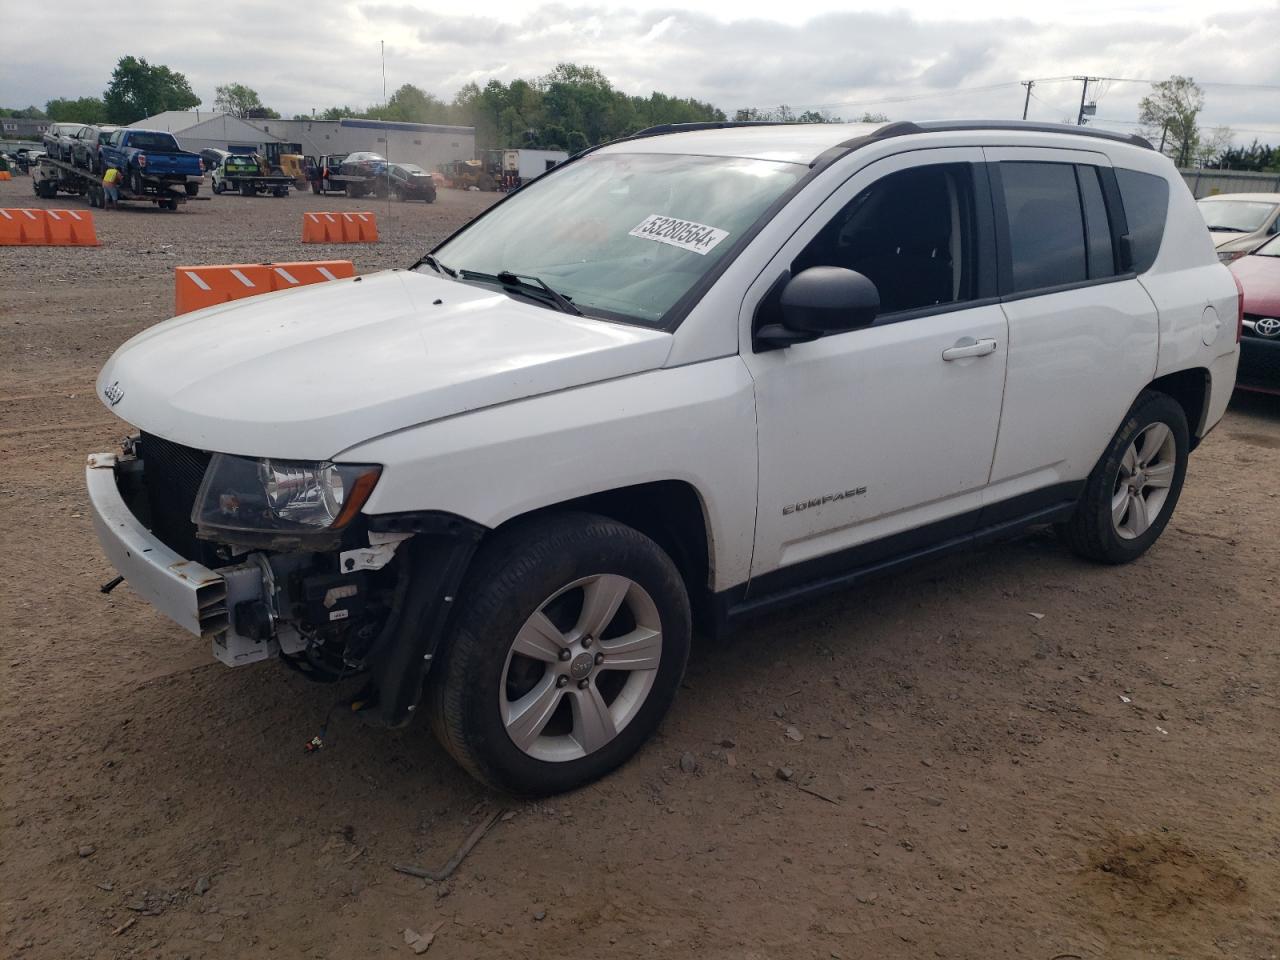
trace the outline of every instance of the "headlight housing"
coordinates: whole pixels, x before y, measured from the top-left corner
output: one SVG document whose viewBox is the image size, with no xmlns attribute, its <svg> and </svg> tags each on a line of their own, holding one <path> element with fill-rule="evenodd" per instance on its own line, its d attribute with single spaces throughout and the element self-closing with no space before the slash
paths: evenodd
<svg viewBox="0 0 1280 960">
<path fill-rule="evenodd" d="M 341 530 L 355 517 L 370 495 L 380 474 L 381 466 L 244 457 L 215 453 L 206 471 L 192 510 L 192 521 L 199 527 L 230 531 L 302 533 Z"/>
</svg>

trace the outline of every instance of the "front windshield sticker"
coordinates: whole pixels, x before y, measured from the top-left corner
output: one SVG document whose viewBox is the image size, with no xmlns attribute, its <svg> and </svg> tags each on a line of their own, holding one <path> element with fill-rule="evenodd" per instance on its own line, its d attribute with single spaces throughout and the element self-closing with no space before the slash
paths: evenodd
<svg viewBox="0 0 1280 960">
<path fill-rule="evenodd" d="M 630 236 L 652 240 L 674 246 L 699 254 L 704 255 L 729 236 L 728 231 L 672 217 L 656 214 L 652 214 L 629 232 Z"/>
</svg>

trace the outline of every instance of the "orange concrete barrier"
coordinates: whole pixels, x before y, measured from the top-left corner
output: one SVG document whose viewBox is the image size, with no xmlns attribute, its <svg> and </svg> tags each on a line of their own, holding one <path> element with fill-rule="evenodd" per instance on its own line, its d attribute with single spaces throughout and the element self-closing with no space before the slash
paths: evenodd
<svg viewBox="0 0 1280 960">
<path fill-rule="evenodd" d="M 377 242 L 379 238 L 375 213 L 370 212 L 343 213 L 343 226 L 345 242 Z"/>
<path fill-rule="evenodd" d="M 54 210 L 27 208 L 0 209 L 0 245 L 98 246 L 93 217 L 88 211 Z"/>
<path fill-rule="evenodd" d="M 45 220 L 43 210 L 23 208 L 0 209 L 0 245 L 36 245 L 45 243 Z"/>
<path fill-rule="evenodd" d="M 304 213 L 302 243 L 335 243 L 375 242 L 379 240 L 375 213 L 370 212 L 310 212 Z"/>
<path fill-rule="evenodd" d="M 269 292 L 320 282 L 354 276 L 354 267 L 351 261 L 336 260 L 269 264 L 251 264 L 180 266 L 175 268 L 175 315 Z"/>
<path fill-rule="evenodd" d="M 0 181 L 8 181 L 12 179 L 12 174 L 8 171 L 0 171 Z"/>
<path fill-rule="evenodd" d="M 47 241 L 50 245 L 89 246 L 98 246 L 93 215 L 88 211 L 44 209 Z"/>
</svg>

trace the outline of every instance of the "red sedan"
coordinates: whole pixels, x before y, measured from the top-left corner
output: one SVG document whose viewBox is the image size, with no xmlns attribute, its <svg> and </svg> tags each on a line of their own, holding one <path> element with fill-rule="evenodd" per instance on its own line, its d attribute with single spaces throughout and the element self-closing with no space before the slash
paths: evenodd
<svg viewBox="0 0 1280 960">
<path fill-rule="evenodd" d="M 1280 235 L 1249 254 L 1234 261 L 1230 266 L 1244 292 L 1244 325 L 1237 385 L 1242 388 L 1280 394 Z"/>
</svg>

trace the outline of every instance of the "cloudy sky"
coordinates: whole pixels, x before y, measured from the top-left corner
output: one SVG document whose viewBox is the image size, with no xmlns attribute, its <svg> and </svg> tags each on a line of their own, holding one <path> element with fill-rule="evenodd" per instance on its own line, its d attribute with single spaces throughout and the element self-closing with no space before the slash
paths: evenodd
<svg viewBox="0 0 1280 960">
<path fill-rule="evenodd" d="M 0 105 L 17 106 L 101 92 L 117 57 L 132 53 L 183 71 L 210 107 L 215 85 L 233 80 L 248 84 L 285 116 L 335 104 L 365 105 L 382 99 L 378 41 L 385 41 L 387 90 L 409 81 L 448 99 L 463 82 L 537 76 L 564 59 L 598 66 L 626 92 L 645 94 L 655 89 L 711 101 L 730 113 L 741 105 L 819 107 L 847 116 L 874 109 L 897 119 L 1018 117 L 1023 107 L 1022 79 L 1091 75 L 1118 78 L 1093 87 L 1099 126 L 1130 130 L 1147 80 L 1188 73 L 1206 86 L 1205 126 L 1231 125 L 1240 140 L 1280 140 L 1280 1 L 1242 0 L 1222 8 L 1202 0 L 1078 0 L 1070 4 L 1032 5 L 986 0 L 920 0 L 905 8 L 854 0 L 811 0 L 794 6 L 772 0 L 685 0 L 680 7 L 642 0 L 616 5 L 489 1 L 461 14 L 462 5 L 421 0 L 332 0 L 323 4 L 276 3 L 271 0 L 221 0 L 196 6 L 177 0 L 134 0 L 124 5 L 85 0 L 59 0 L 59 16 L 49 17 L 47 4 L 26 2 L 6 5 L 6 53 L 0 60 Z M 1034 87 L 1030 118 L 1052 121 L 1075 119 L 1080 83 L 1045 80 Z"/>
</svg>

